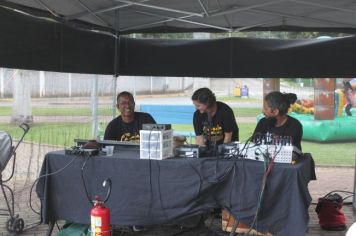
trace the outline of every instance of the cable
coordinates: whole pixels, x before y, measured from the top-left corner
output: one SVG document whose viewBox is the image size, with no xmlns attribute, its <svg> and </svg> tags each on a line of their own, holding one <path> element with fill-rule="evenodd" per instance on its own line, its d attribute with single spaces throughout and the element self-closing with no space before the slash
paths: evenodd
<svg viewBox="0 0 356 236">
<path fill-rule="evenodd" d="M 252 230 L 255 224 L 257 225 L 257 220 L 259 211 L 262 205 L 262 202 L 265 188 L 267 180 L 267 178 L 271 172 L 274 166 L 274 161 L 280 151 L 281 151 L 282 147 L 281 145 L 280 149 L 276 152 L 276 151 L 271 159 L 269 159 L 269 155 L 268 146 L 267 144 L 267 150 L 265 154 L 263 154 L 264 158 L 264 162 L 265 161 L 269 160 L 270 161 L 267 167 L 267 170 L 265 167 L 265 174 L 263 175 L 261 191 L 258 200 L 258 202 L 255 215 L 252 223 L 249 229 L 243 236 L 245 236 L 249 234 Z M 277 145 L 275 145 L 275 150 L 277 147 Z M 256 226 L 256 231 L 258 230 Z"/>
<path fill-rule="evenodd" d="M 93 206 L 94 206 L 94 204 L 92 200 L 89 195 L 86 185 L 84 177 L 84 169 L 88 160 L 89 160 L 89 155 L 85 155 L 85 159 L 86 158 L 81 168 L 81 177 L 82 181 L 85 191 L 88 202 Z"/>
<path fill-rule="evenodd" d="M 168 217 L 166 213 L 165 208 L 164 209 L 162 200 L 161 191 L 160 176 L 160 168 L 159 163 L 157 163 L 158 165 L 158 176 L 157 174 L 158 182 L 158 188 L 159 198 L 160 206 L 163 212 L 165 218 L 168 219 Z"/>
<path fill-rule="evenodd" d="M 348 193 L 353 195 L 350 196 L 356 195 L 356 193 L 354 192 L 342 190 L 334 190 L 326 194 L 323 198 L 327 197 L 327 196 L 332 194 L 333 193 L 339 192 L 344 193 Z"/>
<path fill-rule="evenodd" d="M 236 163 L 238 158 L 241 157 L 242 161 L 241 160 L 242 170 L 245 170 L 244 165 L 244 161 L 245 159 L 243 153 L 245 150 L 245 155 L 246 155 L 252 139 L 260 135 L 260 133 L 256 133 L 252 135 L 246 140 L 242 149 L 238 149 L 237 157 L 234 161 L 233 164 L 235 167 L 236 169 Z M 232 192 L 234 181 L 236 173 L 236 171 L 235 169 L 232 177 L 233 181 L 232 181 L 230 189 L 229 206 L 231 206 Z M 243 180 L 242 183 L 244 183 L 244 180 L 245 176 L 244 171 L 241 172 L 243 173 L 242 176 Z M 243 188 L 240 188 L 240 194 L 238 195 L 242 196 L 242 192 Z M 241 205 L 241 202 L 242 198 L 238 199 L 240 200 L 239 204 Z M 257 145 L 252 146 L 253 147 Z"/>
<path fill-rule="evenodd" d="M 76 157 L 72 159 L 72 160 L 63 167 L 60 169 L 54 172 L 47 174 L 42 175 L 37 178 L 32 185 L 30 190 L 29 203 L 31 210 L 35 213 L 39 215 L 40 215 L 40 212 L 37 212 L 33 207 L 31 201 L 32 203 L 32 196 L 33 188 L 35 185 L 41 178 L 51 176 L 57 174 L 61 172 L 65 169 L 71 164 L 78 158 L 78 156 L 74 156 Z"/>
<path fill-rule="evenodd" d="M 147 215 L 149 215 L 152 209 L 153 199 L 153 192 L 152 181 L 152 177 L 151 154 L 151 135 L 154 128 L 154 126 L 153 125 L 149 133 L 148 140 L 148 153 L 149 171 L 149 175 L 150 193 L 150 200 Z M 157 143 L 158 141 L 158 134 L 157 136 Z"/>
</svg>

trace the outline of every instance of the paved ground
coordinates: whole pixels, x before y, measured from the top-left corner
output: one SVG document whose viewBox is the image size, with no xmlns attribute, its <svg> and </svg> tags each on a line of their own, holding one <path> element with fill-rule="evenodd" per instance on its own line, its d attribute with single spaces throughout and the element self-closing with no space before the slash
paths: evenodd
<svg viewBox="0 0 356 236">
<path fill-rule="evenodd" d="M 34 213 L 30 210 L 29 199 L 30 189 L 39 172 L 45 153 L 59 148 L 49 146 L 37 145 L 27 143 L 20 146 L 16 163 L 16 170 L 15 175 L 10 183 L 10 187 L 15 190 L 15 196 L 16 210 L 25 221 L 26 227 L 39 221 L 39 216 Z M 310 182 L 309 189 L 313 199 L 313 203 L 316 203 L 318 198 L 323 196 L 330 191 L 336 190 L 353 191 L 354 177 L 354 168 L 348 167 L 317 167 L 316 170 L 318 180 Z M 315 205 L 312 204 L 310 208 L 310 216 L 311 218 L 308 236 L 324 235 L 329 236 L 340 236 L 345 234 L 345 232 L 329 232 L 321 230 L 318 224 L 318 220 L 315 211 Z M 26 232 L 22 235 L 30 235 L 45 236 L 47 227 L 43 225 Z M 351 206 L 344 206 L 344 213 L 347 214 L 347 223 L 349 227 L 356 219 L 356 218 Z M 6 231 L 5 224 L 7 217 L 0 216 L 0 235 L 9 235 Z M 171 235 L 167 233 L 149 232 L 139 234 L 135 233 L 126 235 L 143 235 L 147 236 L 162 235 Z M 32 205 L 37 212 L 40 208 L 37 197 L 33 194 Z M 0 208 L 4 208 L 5 202 L 1 193 L 0 196 Z M 219 226 L 219 220 L 214 225 L 216 230 Z M 181 232 L 180 235 L 186 236 L 191 234 Z M 207 231 L 203 231 L 201 235 L 209 235 Z M 5 176 L 6 175 L 11 168 L 6 168 Z M 347 199 L 352 201 L 352 198 Z"/>
</svg>

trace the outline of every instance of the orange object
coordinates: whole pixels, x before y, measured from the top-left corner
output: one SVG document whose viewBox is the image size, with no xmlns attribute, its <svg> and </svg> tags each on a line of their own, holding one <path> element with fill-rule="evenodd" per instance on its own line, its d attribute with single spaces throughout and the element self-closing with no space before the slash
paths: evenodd
<svg viewBox="0 0 356 236">
<path fill-rule="evenodd" d="M 236 220 L 227 210 L 223 209 L 222 212 L 222 230 L 227 232 L 231 232 L 232 229 L 234 224 L 235 224 Z M 242 223 L 238 223 L 238 225 L 235 231 L 236 233 L 243 234 L 249 231 L 249 226 L 246 225 Z M 268 236 L 273 236 L 272 234 L 268 233 L 262 234 L 264 233 L 258 232 L 254 229 L 252 229 L 249 233 L 248 235 L 256 235 L 263 236 L 261 235 Z"/>
<path fill-rule="evenodd" d="M 302 99 L 301 101 L 301 105 L 307 108 L 315 107 L 314 106 L 314 101 L 310 99 Z"/>
</svg>

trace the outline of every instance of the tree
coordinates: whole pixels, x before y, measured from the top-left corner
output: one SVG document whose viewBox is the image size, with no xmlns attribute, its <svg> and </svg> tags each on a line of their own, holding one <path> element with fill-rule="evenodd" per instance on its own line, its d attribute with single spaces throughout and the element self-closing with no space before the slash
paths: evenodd
<svg viewBox="0 0 356 236">
<path fill-rule="evenodd" d="M 14 82 L 13 91 L 13 110 L 11 120 L 12 123 L 25 123 L 29 124 L 33 123 L 32 109 L 31 104 L 31 92 L 29 80 L 31 73 L 30 71 L 20 70 L 16 70 L 13 77 Z"/>
</svg>

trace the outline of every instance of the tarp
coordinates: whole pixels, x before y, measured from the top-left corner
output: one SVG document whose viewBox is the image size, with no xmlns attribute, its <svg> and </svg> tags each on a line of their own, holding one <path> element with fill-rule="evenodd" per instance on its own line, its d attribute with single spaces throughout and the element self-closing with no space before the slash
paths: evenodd
<svg viewBox="0 0 356 236">
<path fill-rule="evenodd" d="M 73 25 L 79 25 L 84 28 L 94 28 L 109 32 L 116 31 L 120 34 L 147 32 L 157 32 L 161 33 L 176 32 L 221 32 L 255 30 L 253 31 L 271 30 L 288 31 L 292 30 L 299 31 L 311 31 L 348 32 L 356 32 L 355 16 L 356 2 L 348 0 L 327 1 L 323 0 L 226 0 L 91 0 L 85 0 L 75 1 L 71 0 L 49 1 L 39 0 L 35 1 L 13 0 L 2 0 L 0 6 L 21 10 L 35 16 L 47 17 L 55 21 Z"/>
<path fill-rule="evenodd" d="M 81 21 L 78 27 L 78 21 L 65 20 L 79 10 L 67 1 L 51 1 L 51 4 L 57 4 L 61 6 L 60 10 L 49 13 L 47 9 L 40 11 L 35 9 L 19 8 L 28 14 L 13 10 L 16 6 L 7 3 L 10 1 L 3 1 L 0 5 L 0 67 L 65 72 L 100 74 L 142 75 L 149 76 L 180 76 L 230 78 L 273 77 L 356 77 L 356 68 L 353 64 L 356 60 L 356 37 L 349 37 L 330 39 L 297 40 L 257 39 L 234 38 L 203 40 L 167 40 L 153 39 L 149 40 L 128 38 L 122 36 L 114 37 L 110 28 L 100 33 L 88 30 L 92 28 L 105 29 L 92 24 L 88 21 Z M 27 1 L 12 1 L 39 7 L 38 3 Z M 129 18 L 135 22 L 139 19 Z M 174 2 L 179 6 L 178 1 L 167 1 Z M 57 17 L 60 11 L 62 17 Z M 99 0 L 92 3 L 99 4 Z M 139 18 L 144 22 L 145 18 Z"/>
</svg>

